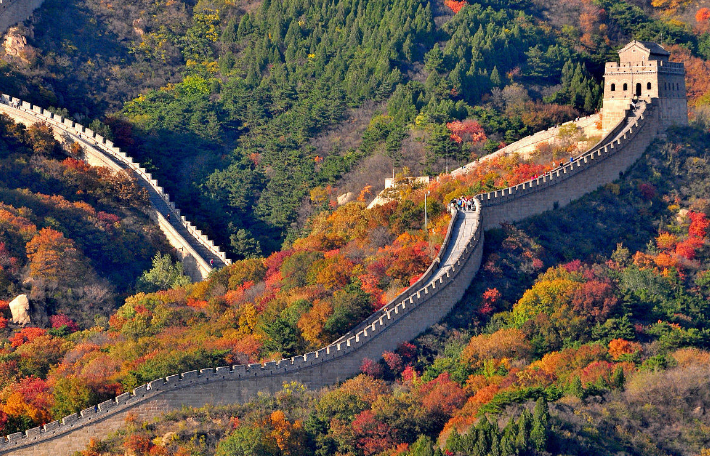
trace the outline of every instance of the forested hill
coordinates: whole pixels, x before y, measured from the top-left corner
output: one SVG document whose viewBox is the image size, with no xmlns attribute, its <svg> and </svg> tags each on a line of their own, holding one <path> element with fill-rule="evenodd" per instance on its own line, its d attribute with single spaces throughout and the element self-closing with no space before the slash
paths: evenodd
<svg viewBox="0 0 710 456">
<path fill-rule="evenodd" d="M 125 431 L 93 443 L 82 454 L 319 455 L 436 454 L 708 454 L 710 337 L 709 163 L 710 93 L 710 4 L 682 0 L 563 0 L 478 1 L 360 0 L 167 1 L 47 0 L 32 19 L 9 34 L 0 68 L 0 90 L 71 116 L 110 138 L 152 171 L 187 214 L 238 261 L 202 282 L 188 285 L 168 256 L 152 256 L 166 247 L 142 210 L 140 192 L 123 176 L 111 176 L 66 157 L 43 126 L 27 130 L 1 119 L 0 274 L 0 430 L 8 434 L 77 412 L 154 378 L 199 368 L 272 360 L 314 349 L 339 337 L 419 277 L 436 254 L 448 222 L 444 201 L 527 181 L 590 140 L 566 130 L 556 145 L 541 146 L 529 161 L 503 158 L 484 162 L 462 179 L 443 178 L 426 188 L 410 183 L 393 192 L 394 201 L 370 211 L 365 205 L 392 172 L 432 175 L 498 149 L 502 144 L 598 109 L 602 68 L 630 38 L 662 42 L 686 66 L 692 127 L 670 131 L 623 180 L 609 185 L 568 209 L 489 232 L 480 278 L 448 320 L 378 362 L 365 361 L 362 375 L 328 391 L 308 392 L 296 384 L 249 404 L 174 413 L 158 424 L 127 421 Z M 52 327 L 7 328 L 7 301 L 26 286 L 43 292 L 33 302 L 46 303 Z M 143 290 L 118 305 L 119 292 Z M 339 205 L 337 197 L 349 192 L 356 201 Z M 422 230 L 425 207 L 431 224 Z"/>
<path fill-rule="evenodd" d="M 632 36 L 682 45 L 686 61 L 709 55 L 708 34 L 691 30 L 704 24 L 691 17 L 686 23 L 660 14 L 671 10 L 621 2 L 582 0 L 570 2 L 502 1 L 460 2 L 456 1 L 382 0 L 228 2 L 223 1 L 111 2 L 92 0 L 47 1 L 32 20 L 19 30 L 29 44 L 6 50 L 0 89 L 63 110 L 113 137 L 119 145 L 148 166 L 198 225 L 237 259 L 277 250 L 285 239 L 293 239 L 310 213 L 332 207 L 341 193 L 380 189 L 384 177 L 406 165 L 415 173 L 434 173 L 540 129 L 598 109 L 603 62 L 614 58 L 613 50 Z M 462 126 L 456 122 L 469 119 L 481 124 Z M 698 97 L 708 89 L 700 86 Z"/>
</svg>

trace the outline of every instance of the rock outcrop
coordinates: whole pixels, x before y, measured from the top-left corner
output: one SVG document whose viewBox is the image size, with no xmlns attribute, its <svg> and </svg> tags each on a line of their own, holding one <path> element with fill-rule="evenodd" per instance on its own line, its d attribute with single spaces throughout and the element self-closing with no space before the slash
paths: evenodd
<svg viewBox="0 0 710 456">
<path fill-rule="evenodd" d="M 24 326 L 31 323 L 29 312 L 30 307 L 28 297 L 24 294 L 19 295 L 10 302 L 9 305 L 12 315 L 12 322 L 15 324 Z"/>
</svg>

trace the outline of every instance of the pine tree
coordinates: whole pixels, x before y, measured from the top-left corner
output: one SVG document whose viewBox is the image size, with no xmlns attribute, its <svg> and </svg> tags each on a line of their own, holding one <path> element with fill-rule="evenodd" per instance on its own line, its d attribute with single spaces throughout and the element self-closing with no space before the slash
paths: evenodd
<svg viewBox="0 0 710 456">
<path fill-rule="evenodd" d="M 530 414 L 527 410 L 523 410 L 523 411 L 518 419 L 518 431 L 516 437 L 516 447 L 520 450 L 524 450 L 528 448 L 530 441 L 530 432 L 532 425 L 532 418 Z"/>
<path fill-rule="evenodd" d="M 445 449 L 449 451 L 455 453 L 463 451 L 462 437 L 454 427 L 446 442 Z"/>
<path fill-rule="evenodd" d="M 541 397 L 537 401 L 533 413 L 533 424 L 530 436 L 531 443 L 537 450 L 542 451 L 546 448 L 548 436 L 547 435 L 547 431 L 549 423 L 549 411 L 547 401 Z"/>
<path fill-rule="evenodd" d="M 502 85 L 502 81 L 501 77 L 497 68 L 495 65 L 490 75 L 490 79 L 492 86 L 496 87 L 500 87 Z"/>
<path fill-rule="evenodd" d="M 409 450 L 409 456 L 434 456 L 433 442 L 431 438 L 424 435 L 420 435 L 416 442 L 412 444 Z"/>
<path fill-rule="evenodd" d="M 623 390 L 625 383 L 625 376 L 623 370 L 621 366 L 617 366 L 612 375 L 611 379 L 611 387 L 616 389 Z"/>
<path fill-rule="evenodd" d="M 579 376 L 575 376 L 573 380 L 568 387 L 568 394 L 580 398 L 584 398 L 585 391 Z"/>
</svg>

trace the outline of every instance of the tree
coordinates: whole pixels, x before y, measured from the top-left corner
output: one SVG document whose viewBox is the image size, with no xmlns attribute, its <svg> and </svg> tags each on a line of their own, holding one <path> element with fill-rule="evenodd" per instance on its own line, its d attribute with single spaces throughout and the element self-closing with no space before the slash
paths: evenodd
<svg viewBox="0 0 710 456">
<path fill-rule="evenodd" d="M 191 283 L 190 278 L 185 275 L 182 263 L 173 263 L 169 254 L 161 255 L 158 251 L 152 261 L 152 268 L 144 272 L 138 280 L 136 285 L 137 291 L 151 292 L 186 286 Z"/>
<path fill-rule="evenodd" d="M 52 153 L 57 145 L 57 143 L 54 136 L 52 127 L 44 123 L 35 123 L 27 129 L 27 133 L 29 141 L 32 145 L 34 153 L 42 155 L 48 155 Z"/>
<path fill-rule="evenodd" d="M 43 228 L 26 245 L 27 256 L 30 262 L 29 267 L 31 277 L 51 281 L 61 281 L 68 284 L 74 284 L 83 280 L 88 268 L 85 264 L 86 260 L 76 247 L 73 241 L 64 237 L 62 233 L 50 228 Z"/>
<path fill-rule="evenodd" d="M 533 412 L 533 424 L 530 435 L 530 439 L 535 449 L 539 451 L 544 451 L 546 448 L 548 438 L 547 431 L 549 423 L 549 411 L 547 401 L 541 396 L 536 402 Z"/>
<path fill-rule="evenodd" d="M 411 445 L 409 449 L 409 456 L 434 456 L 434 452 L 433 445 L 434 443 L 430 437 L 425 435 L 420 435 L 416 441 L 416 442 Z"/>
<path fill-rule="evenodd" d="M 240 229 L 234 234 L 230 235 L 230 244 L 235 254 L 240 258 L 247 259 L 259 257 L 261 254 L 261 247 L 259 241 L 254 239 L 246 229 Z"/>
</svg>

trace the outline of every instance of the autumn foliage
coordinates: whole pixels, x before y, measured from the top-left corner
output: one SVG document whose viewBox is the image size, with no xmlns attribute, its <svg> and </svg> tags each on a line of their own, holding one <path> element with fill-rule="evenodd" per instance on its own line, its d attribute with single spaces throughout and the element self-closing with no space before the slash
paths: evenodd
<svg viewBox="0 0 710 456">
<path fill-rule="evenodd" d="M 451 9 L 454 13 L 455 14 L 456 14 L 468 3 L 464 0 L 460 1 L 454 0 L 445 0 L 445 5 Z"/>
</svg>

